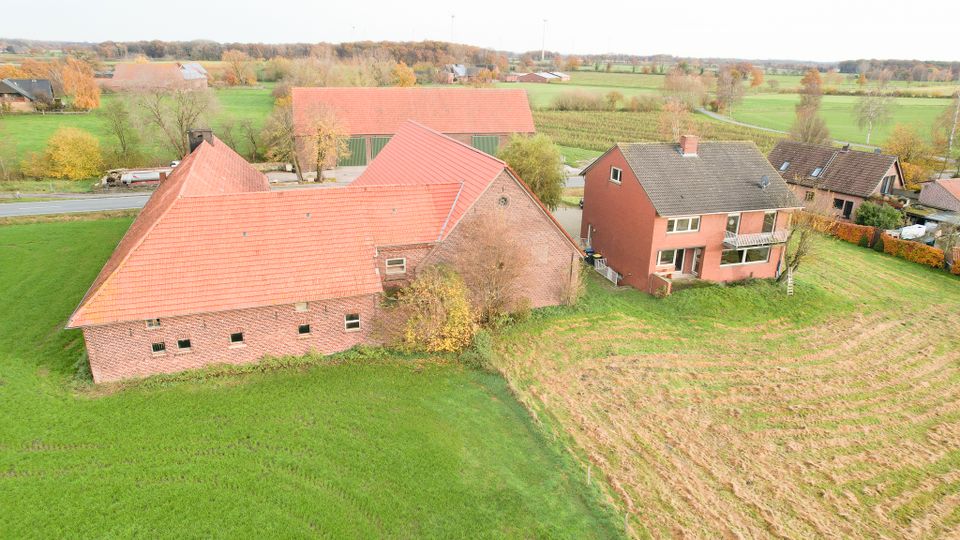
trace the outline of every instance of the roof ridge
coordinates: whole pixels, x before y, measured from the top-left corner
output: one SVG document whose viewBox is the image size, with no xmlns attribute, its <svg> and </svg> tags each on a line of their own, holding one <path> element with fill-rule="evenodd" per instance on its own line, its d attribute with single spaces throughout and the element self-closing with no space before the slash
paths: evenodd
<svg viewBox="0 0 960 540">
<path fill-rule="evenodd" d="M 464 143 L 437 131 L 414 120 L 409 119 L 404 122 L 404 124 L 411 124 L 429 132 L 434 135 L 443 139 L 451 141 L 469 150 L 482 156 L 483 158 L 497 162 L 506 167 L 506 162 L 494 156 L 465 143 Z M 402 130 L 403 125 L 401 125 Z"/>
</svg>

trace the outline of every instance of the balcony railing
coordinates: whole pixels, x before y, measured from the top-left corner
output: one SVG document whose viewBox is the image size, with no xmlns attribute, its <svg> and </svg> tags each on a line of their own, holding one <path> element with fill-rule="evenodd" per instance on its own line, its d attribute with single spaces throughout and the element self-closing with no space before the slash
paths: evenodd
<svg viewBox="0 0 960 540">
<path fill-rule="evenodd" d="M 787 241 L 789 234 L 788 230 L 777 230 L 773 232 L 741 234 L 725 231 L 724 244 L 735 249 L 784 243 Z"/>
</svg>

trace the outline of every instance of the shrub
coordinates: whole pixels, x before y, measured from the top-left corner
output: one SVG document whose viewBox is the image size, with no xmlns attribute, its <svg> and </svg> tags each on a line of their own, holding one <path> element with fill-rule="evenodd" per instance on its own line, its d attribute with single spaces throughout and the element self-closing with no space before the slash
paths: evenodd
<svg viewBox="0 0 960 540">
<path fill-rule="evenodd" d="M 869 248 L 869 241 L 866 234 L 865 234 L 863 235 L 862 235 L 858 244 L 860 247 Z"/>
<path fill-rule="evenodd" d="M 885 253 L 913 262 L 935 268 L 944 268 L 944 251 L 918 242 L 914 242 L 895 238 L 883 233 L 882 238 Z"/>
<path fill-rule="evenodd" d="M 868 245 L 870 241 L 874 238 L 875 230 L 873 226 L 860 225 L 838 221 L 830 218 L 807 212 L 802 212 L 797 215 L 795 219 L 802 223 L 809 225 L 812 229 L 850 243 L 859 244 L 865 237 Z"/>
<path fill-rule="evenodd" d="M 662 102 L 659 98 L 652 96 L 634 96 L 630 98 L 627 108 L 632 112 L 655 112 L 661 110 L 662 106 Z"/>
<path fill-rule="evenodd" d="M 952 274 L 960 276 L 960 260 L 956 260 L 952 266 L 951 271 Z"/>
<path fill-rule="evenodd" d="M 878 252 L 884 252 L 885 249 L 884 244 L 883 235 L 880 236 L 874 244 L 873 249 Z"/>
<path fill-rule="evenodd" d="M 607 102 L 604 97 L 593 93 L 581 91 L 568 91 L 557 96 L 554 101 L 553 108 L 562 111 L 597 111 L 608 110 Z"/>
<path fill-rule="evenodd" d="M 476 332 L 469 348 L 465 349 L 460 356 L 460 361 L 467 366 L 475 369 L 486 370 L 492 369 L 494 356 L 493 341 L 492 336 L 485 330 L 481 329 Z"/>
<path fill-rule="evenodd" d="M 541 134 L 533 136 L 512 136 L 509 142 L 501 151 L 499 157 L 505 161 L 523 180 L 544 204 L 554 210 L 560 203 L 562 199 L 562 191 L 566 181 L 566 177 L 563 167 L 563 159 L 558 149 L 549 138 Z"/>
<path fill-rule="evenodd" d="M 889 205 L 882 203 L 876 203 L 869 201 L 864 201 L 858 208 L 855 217 L 856 224 L 875 227 L 886 230 L 898 228 L 902 226 L 904 222 L 903 214 L 895 208 Z"/>
<path fill-rule="evenodd" d="M 32 154 L 25 159 L 22 165 L 22 169 L 26 175 L 38 178 L 44 177 L 77 180 L 93 177 L 102 172 L 103 160 L 98 139 L 91 134 L 76 128 L 64 127 L 58 130 L 51 136 L 43 153 L 39 154 Z"/>
<path fill-rule="evenodd" d="M 468 298 L 468 290 L 462 278 L 451 269 L 444 266 L 431 266 L 422 270 L 410 285 L 398 291 L 395 300 L 383 310 L 378 329 L 385 341 L 405 351 L 448 352 L 461 351 L 472 342 L 477 326 Z"/>
</svg>

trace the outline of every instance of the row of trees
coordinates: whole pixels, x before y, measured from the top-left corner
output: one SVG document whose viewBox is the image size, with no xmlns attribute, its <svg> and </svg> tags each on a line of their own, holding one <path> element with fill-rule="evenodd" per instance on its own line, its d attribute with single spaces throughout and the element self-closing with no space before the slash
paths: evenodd
<svg viewBox="0 0 960 540">
<path fill-rule="evenodd" d="M 40 61 L 32 59 L 27 59 L 19 65 L 4 64 L 0 66 L 0 78 L 39 79 L 46 79 L 50 81 L 55 96 L 66 97 L 74 108 L 88 110 L 97 108 L 100 104 L 100 89 L 95 80 L 93 63 L 89 59 L 77 56 L 70 55 L 59 59 L 48 61 Z M 51 107 L 53 102 L 45 103 L 40 103 L 40 107 Z"/>
</svg>

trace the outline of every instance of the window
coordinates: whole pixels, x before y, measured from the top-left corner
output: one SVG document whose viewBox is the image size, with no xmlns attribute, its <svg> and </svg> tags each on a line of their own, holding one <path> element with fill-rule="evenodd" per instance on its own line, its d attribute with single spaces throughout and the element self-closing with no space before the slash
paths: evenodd
<svg viewBox="0 0 960 540">
<path fill-rule="evenodd" d="M 769 260 L 770 246 L 762 247 L 735 250 L 722 250 L 720 266 L 766 262 Z"/>
<path fill-rule="evenodd" d="M 616 167 L 611 167 L 610 174 L 610 181 L 619 184 L 621 183 L 622 174 L 622 170 Z"/>
<path fill-rule="evenodd" d="M 806 191 L 805 194 L 805 200 L 808 201 L 813 201 L 815 197 L 815 192 L 813 191 Z"/>
<path fill-rule="evenodd" d="M 790 162 L 789 161 L 785 161 L 780 167 L 778 171 L 783 172 L 787 170 L 790 164 Z"/>
<path fill-rule="evenodd" d="M 893 187 L 896 176 L 892 175 L 884 177 L 882 182 L 881 189 L 881 194 L 890 194 Z"/>
<path fill-rule="evenodd" d="M 350 331 L 354 331 L 359 330 L 361 326 L 359 314 L 347 314 L 344 318 L 344 322 L 345 330 Z"/>
<path fill-rule="evenodd" d="M 179 350 L 190 350 L 192 345 L 190 339 L 178 339 L 177 342 L 177 346 Z"/>
<path fill-rule="evenodd" d="M 763 218 L 762 233 L 768 233 L 773 232 L 776 224 L 777 214 L 776 210 L 769 212 L 765 212 Z"/>
<path fill-rule="evenodd" d="M 505 207 L 509 205 L 509 199 L 506 195 L 502 196 L 498 199 L 498 205 L 502 207 Z"/>
<path fill-rule="evenodd" d="M 301 324 L 299 325 L 298 326 L 298 334 L 301 335 L 307 335 L 311 333 L 310 324 Z"/>
<path fill-rule="evenodd" d="M 674 218 L 668 219 L 667 226 L 667 232 L 671 233 L 694 232 L 699 230 L 700 221 L 700 217 L 688 217 L 684 218 Z"/>
<path fill-rule="evenodd" d="M 816 167 L 811 174 L 812 177 L 819 177 L 823 170 L 823 168 L 821 167 Z"/>
<path fill-rule="evenodd" d="M 385 266 L 386 264 L 386 274 L 390 275 L 399 274 L 406 274 L 406 258 L 393 258 L 391 259 L 386 259 Z"/>
<path fill-rule="evenodd" d="M 844 205 L 844 200 L 838 198 L 834 198 L 833 201 L 833 208 L 836 209 L 842 209 Z"/>
<path fill-rule="evenodd" d="M 156 318 L 154 319 L 150 319 L 146 320 L 146 328 L 149 329 L 153 329 L 158 328 L 161 326 L 160 319 Z"/>
<path fill-rule="evenodd" d="M 669 250 L 663 250 L 659 252 L 658 259 L 658 265 L 674 265 L 676 260 L 677 250 L 673 249 Z"/>
<path fill-rule="evenodd" d="M 726 227 L 726 231 L 736 234 L 739 230 L 740 218 L 740 214 L 729 214 L 728 217 Z"/>
<path fill-rule="evenodd" d="M 161 354 L 165 353 L 165 343 L 163 342 L 152 343 L 152 353 L 155 354 Z"/>
<path fill-rule="evenodd" d="M 244 343 L 244 336 L 243 332 L 235 332 L 230 334 L 230 343 L 235 345 Z"/>
<path fill-rule="evenodd" d="M 295 311 L 298 312 L 307 312 L 309 309 L 309 303 L 307 302 L 299 302 L 295 304 Z"/>
</svg>

